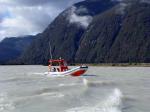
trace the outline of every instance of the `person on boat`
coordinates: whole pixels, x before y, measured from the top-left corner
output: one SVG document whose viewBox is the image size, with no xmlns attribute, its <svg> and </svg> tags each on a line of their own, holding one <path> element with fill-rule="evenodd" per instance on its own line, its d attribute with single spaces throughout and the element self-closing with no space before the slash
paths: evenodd
<svg viewBox="0 0 150 112">
<path fill-rule="evenodd" d="M 53 71 L 54 72 L 56 72 L 56 68 L 54 66 Z"/>
<path fill-rule="evenodd" d="M 48 65 L 49 71 L 50 73 L 51 70 L 51 64 Z"/>
<path fill-rule="evenodd" d="M 57 71 L 60 72 L 60 68 L 57 68 Z"/>
</svg>

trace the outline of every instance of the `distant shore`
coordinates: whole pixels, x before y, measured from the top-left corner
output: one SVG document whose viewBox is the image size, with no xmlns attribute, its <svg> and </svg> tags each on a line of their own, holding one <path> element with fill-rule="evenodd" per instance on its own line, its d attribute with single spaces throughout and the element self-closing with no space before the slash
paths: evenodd
<svg viewBox="0 0 150 112">
<path fill-rule="evenodd" d="M 108 67 L 106 66 L 110 67 L 108 66 L 113 66 L 116 67 L 114 66 L 119 67 L 150 67 L 150 63 L 98 63 L 100 64 L 95 63 L 92 63 L 88 64 L 84 64 L 82 65 L 92 66 L 101 66 Z M 82 64 L 74 64 L 76 65 L 80 65 Z"/>
<path fill-rule="evenodd" d="M 107 67 L 150 67 L 150 63 L 74 63 L 72 64 L 68 64 L 68 66 L 79 66 L 83 65 L 92 66 Z M 0 66 L 15 66 L 13 65 L 17 66 L 16 65 L 18 66 L 25 65 L 27 64 L 0 64 Z M 49 66 L 47 65 L 42 65 L 45 66 Z M 29 66 L 31 66 L 30 64 Z"/>
</svg>

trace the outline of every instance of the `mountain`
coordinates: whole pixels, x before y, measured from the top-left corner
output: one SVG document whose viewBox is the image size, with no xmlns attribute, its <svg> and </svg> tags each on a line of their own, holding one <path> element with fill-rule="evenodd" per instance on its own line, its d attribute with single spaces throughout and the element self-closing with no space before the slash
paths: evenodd
<svg viewBox="0 0 150 112">
<path fill-rule="evenodd" d="M 6 38 L 0 42 L 0 64 L 7 64 L 8 62 L 13 60 L 14 59 L 18 58 L 22 53 L 30 44 L 33 40 L 34 38 L 34 36 L 26 36 L 24 37 L 12 37 Z"/>
<path fill-rule="evenodd" d="M 46 64 L 50 56 L 49 55 L 49 41 L 51 44 L 52 50 L 54 58 L 64 57 L 66 60 L 70 62 L 74 62 L 76 52 L 77 52 L 79 45 L 79 43 L 81 39 L 84 32 L 85 32 L 88 25 L 92 20 L 93 16 L 94 16 L 99 13 L 101 13 L 108 9 L 112 7 L 116 4 L 116 2 L 112 2 L 108 0 L 105 1 L 105 3 L 101 0 L 97 0 L 93 1 L 89 0 L 88 1 L 80 2 L 62 12 L 47 28 L 44 32 L 38 35 L 37 36 L 38 39 L 33 42 L 33 43 L 23 55 L 22 55 L 20 60 L 21 60 L 26 64 Z M 99 8 L 94 8 L 97 7 Z"/>
<path fill-rule="evenodd" d="M 87 33 L 84 34 L 83 39 L 81 42 L 80 46 L 76 54 L 76 61 L 79 62 L 89 62 L 87 63 L 93 62 L 98 63 L 96 62 L 109 63 L 113 63 L 140 62 L 150 62 L 150 4 L 138 2 L 136 2 L 131 4 L 127 3 L 119 4 L 121 6 L 117 6 L 99 15 L 93 19 L 93 21 L 87 30 Z M 120 9 L 118 8 L 121 7 Z"/>
<path fill-rule="evenodd" d="M 150 62 L 150 4 L 148 0 L 87 0 L 75 4 L 64 11 L 45 29 L 43 33 L 37 35 L 35 40 L 33 42 L 28 48 L 21 56 L 19 59 L 20 62 L 24 64 L 46 64 L 50 56 L 49 53 L 49 42 L 52 48 L 53 58 L 57 58 L 61 57 L 65 59 L 70 62 L 85 63 L 111 63 L 134 62 Z"/>
</svg>

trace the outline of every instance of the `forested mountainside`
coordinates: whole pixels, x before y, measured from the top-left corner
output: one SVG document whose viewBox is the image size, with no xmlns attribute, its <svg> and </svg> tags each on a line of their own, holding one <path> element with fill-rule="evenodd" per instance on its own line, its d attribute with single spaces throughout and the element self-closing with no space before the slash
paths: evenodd
<svg viewBox="0 0 150 112">
<path fill-rule="evenodd" d="M 49 51 L 49 43 L 51 44 L 53 56 L 54 59 L 61 57 L 65 59 L 70 62 L 76 63 L 104 63 L 143 62 L 150 62 L 150 4 L 148 0 L 86 0 L 75 4 L 64 11 L 41 33 L 35 36 L 37 37 L 28 48 L 21 56 L 18 60 L 18 63 L 27 64 L 46 64 L 50 58 Z"/>
<path fill-rule="evenodd" d="M 8 61 L 11 61 L 19 57 L 23 52 L 30 44 L 35 38 L 34 36 L 27 36 L 23 37 L 12 37 L 6 38 L 0 42 L 0 64 L 6 64 L 10 62 Z"/>
</svg>

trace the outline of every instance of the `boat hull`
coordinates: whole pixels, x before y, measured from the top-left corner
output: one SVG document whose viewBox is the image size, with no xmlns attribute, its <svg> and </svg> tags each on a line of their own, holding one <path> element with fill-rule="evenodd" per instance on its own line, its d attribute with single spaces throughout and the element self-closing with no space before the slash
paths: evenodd
<svg viewBox="0 0 150 112">
<path fill-rule="evenodd" d="M 89 68 L 86 66 L 78 66 L 80 67 L 76 67 L 63 72 L 48 72 L 47 75 L 50 76 L 64 76 L 69 75 L 74 76 L 74 77 L 83 75 L 87 70 Z"/>
</svg>

